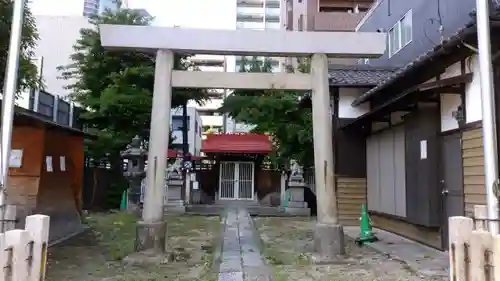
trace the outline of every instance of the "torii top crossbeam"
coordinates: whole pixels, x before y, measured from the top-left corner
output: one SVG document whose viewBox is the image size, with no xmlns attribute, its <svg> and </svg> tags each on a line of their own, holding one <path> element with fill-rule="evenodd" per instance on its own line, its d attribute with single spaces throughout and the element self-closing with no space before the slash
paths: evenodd
<svg viewBox="0 0 500 281">
<path fill-rule="evenodd" d="M 324 54 L 330 57 L 347 58 L 368 58 L 379 57 L 385 52 L 386 38 L 385 33 L 353 32 L 301 32 L 277 30 L 268 30 L 264 31 L 243 29 L 239 30 L 228 30 L 196 29 L 169 27 L 119 25 L 109 25 L 105 24 L 99 26 L 101 35 L 101 43 L 103 47 L 126 49 L 155 51 L 159 49 L 169 49 L 178 53 L 226 55 L 233 55 L 287 57 L 294 57 L 309 56 L 316 53 Z"/>
</svg>

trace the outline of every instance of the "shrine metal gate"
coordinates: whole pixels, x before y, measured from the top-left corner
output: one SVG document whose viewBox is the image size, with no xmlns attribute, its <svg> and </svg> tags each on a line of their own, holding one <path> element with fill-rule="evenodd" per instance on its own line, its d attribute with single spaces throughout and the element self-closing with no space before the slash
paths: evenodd
<svg viewBox="0 0 500 281">
<path fill-rule="evenodd" d="M 254 200 L 254 162 L 220 162 L 219 192 L 219 200 Z"/>
</svg>

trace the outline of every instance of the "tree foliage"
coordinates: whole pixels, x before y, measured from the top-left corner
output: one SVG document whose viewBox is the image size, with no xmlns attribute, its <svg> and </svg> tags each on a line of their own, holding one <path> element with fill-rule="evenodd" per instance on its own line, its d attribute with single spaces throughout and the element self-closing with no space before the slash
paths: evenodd
<svg viewBox="0 0 500 281">
<path fill-rule="evenodd" d="M 34 55 L 33 51 L 35 47 L 38 36 L 35 20 L 30 11 L 27 3 L 25 3 L 24 14 L 24 19 L 22 33 L 19 63 L 18 92 L 32 87 L 39 86 L 42 85 L 37 77 L 37 70 L 36 66 L 31 59 Z M 0 36 L 2 44 L 0 44 L 0 84 L 3 90 L 5 78 L 5 73 L 8 57 L 8 52 L 9 48 L 14 1 L 8 0 L 0 0 Z"/>
<path fill-rule="evenodd" d="M 101 45 L 98 24 L 150 25 L 153 18 L 132 10 L 120 10 L 115 12 L 108 11 L 101 15 L 90 19 L 91 28 L 85 28 L 80 31 L 80 37 L 74 46 L 74 52 L 71 56 L 72 64 L 60 67 L 62 78 L 68 80 L 72 100 L 88 110 L 81 117 L 89 130 L 98 136 L 98 140 L 89 145 L 89 152 L 94 159 L 101 159 L 111 153 L 117 154 L 120 150 L 124 149 L 136 134 L 148 140 L 151 119 L 152 97 L 154 84 L 155 54 L 134 51 L 112 50 L 104 49 Z M 204 91 L 187 89 L 176 89 L 173 94 L 172 103 L 172 108 L 177 107 L 192 99 L 202 101 L 206 96 Z M 192 68 L 187 56 L 175 56 L 174 68 L 184 70 Z"/>
<path fill-rule="evenodd" d="M 226 98 L 220 110 L 239 122 L 255 125 L 254 132 L 269 134 L 274 142 L 275 150 L 274 154 L 270 155 L 271 161 L 280 166 L 288 165 L 290 159 L 296 159 L 303 165 L 308 166 L 312 165 L 313 159 L 312 118 L 311 109 L 306 109 L 301 107 L 301 100 L 308 95 L 304 92 L 275 90 L 238 90 Z M 255 57 L 250 60 L 242 60 L 240 72 L 271 72 L 272 68 L 269 59 L 261 60 Z M 307 71 L 308 66 L 306 61 L 299 69 L 301 71 Z"/>
</svg>

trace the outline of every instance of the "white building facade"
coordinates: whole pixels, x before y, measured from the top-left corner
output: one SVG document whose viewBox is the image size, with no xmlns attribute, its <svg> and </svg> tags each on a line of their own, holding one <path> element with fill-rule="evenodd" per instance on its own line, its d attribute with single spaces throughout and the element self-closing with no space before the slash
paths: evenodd
<svg viewBox="0 0 500 281">
<path fill-rule="evenodd" d="M 35 19 L 39 35 L 33 59 L 38 68 L 38 73 L 44 85 L 43 90 L 35 89 L 21 93 L 20 97 L 16 101 L 17 105 L 26 109 L 33 110 L 58 123 L 66 125 L 74 125 L 75 110 L 78 110 L 73 103 L 68 101 L 67 96 L 72 92 L 65 87 L 73 82 L 61 79 L 61 72 L 57 67 L 69 65 L 71 62 L 70 56 L 74 52 L 73 47 L 80 36 L 80 29 L 92 27 L 85 16 L 63 16 L 35 15 Z"/>
<path fill-rule="evenodd" d="M 188 127 L 188 135 L 189 153 L 194 156 L 199 156 L 201 152 L 202 130 L 202 121 L 199 113 L 195 107 L 189 107 L 189 105 L 187 109 Z M 172 147 L 175 149 L 182 150 L 183 146 L 183 107 L 175 108 L 171 110 L 170 118 L 172 134 L 174 138 Z"/>
<path fill-rule="evenodd" d="M 281 29 L 282 25 L 281 20 L 281 0 L 236 0 L 236 29 L 253 29 L 258 30 L 277 29 Z M 274 58 L 276 59 L 272 59 L 273 71 L 281 71 L 280 59 Z M 235 66 L 234 71 L 238 71 L 239 67 L 240 57 L 235 57 Z"/>
</svg>

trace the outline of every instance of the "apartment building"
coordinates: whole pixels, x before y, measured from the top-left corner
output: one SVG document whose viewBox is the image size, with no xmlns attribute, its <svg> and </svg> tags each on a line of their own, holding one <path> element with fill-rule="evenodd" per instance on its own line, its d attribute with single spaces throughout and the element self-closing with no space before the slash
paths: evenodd
<svg viewBox="0 0 500 281">
<path fill-rule="evenodd" d="M 369 9 L 374 0 L 285 0 L 286 4 L 282 9 L 282 14 L 284 15 L 283 28 L 287 30 L 302 31 L 353 31 L 358 23 L 364 16 Z"/>
<path fill-rule="evenodd" d="M 254 29 L 258 30 L 275 29 L 281 29 L 281 5 L 280 0 L 236 0 L 236 29 Z M 280 62 L 281 60 L 277 58 L 273 58 L 271 62 L 272 62 L 274 72 L 281 71 L 282 67 Z M 240 68 L 241 57 L 236 57 L 235 59 L 234 70 L 230 65 L 228 71 L 238 71 Z"/>
<path fill-rule="evenodd" d="M 227 93 L 227 90 L 219 89 L 208 89 L 209 93 L 210 99 L 201 105 L 200 105 L 193 101 L 188 102 L 188 106 L 196 108 L 200 116 L 202 129 L 202 133 L 205 133 L 209 131 L 214 132 L 221 132 L 225 131 L 226 118 L 217 111 L 222 105 L 224 99 Z M 189 59 L 194 63 L 196 67 L 203 71 L 222 72 L 227 70 L 227 62 L 226 57 L 213 55 L 195 55 Z"/>
<path fill-rule="evenodd" d="M 281 9 L 282 21 L 282 28 L 291 31 L 354 31 L 357 25 L 375 1 L 373 0 L 283 0 L 286 2 Z M 357 60 L 349 59 L 330 59 L 330 63 L 335 64 L 355 64 Z M 284 63 L 296 67 L 296 63 L 293 59 L 289 59 Z"/>
<path fill-rule="evenodd" d="M 195 156 L 199 156 L 201 152 L 202 128 L 200 115 L 198 111 L 195 107 L 189 107 L 188 105 L 187 111 L 188 127 L 187 129 L 188 133 L 188 137 L 189 153 Z M 183 146 L 183 107 L 171 109 L 171 114 L 170 118 L 172 134 L 174 138 L 172 145 L 173 149 L 182 150 Z"/>
</svg>

